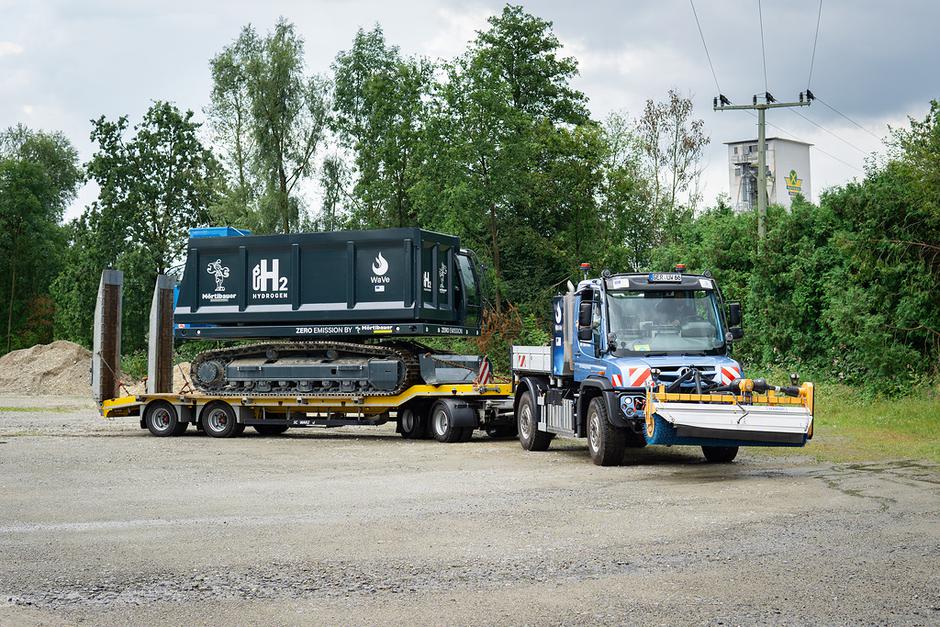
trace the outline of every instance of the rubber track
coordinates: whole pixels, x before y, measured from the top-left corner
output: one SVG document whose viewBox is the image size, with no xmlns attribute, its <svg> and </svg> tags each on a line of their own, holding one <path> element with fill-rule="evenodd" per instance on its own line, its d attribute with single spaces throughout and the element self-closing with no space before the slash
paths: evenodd
<svg viewBox="0 0 940 627">
<path fill-rule="evenodd" d="M 250 396 L 255 397 L 281 397 L 287 395 L 302 398 L 312 398 L 333 397 L 340 398 L 396 396 L 411 386 L 421 382 L 419 362 L 415 352 L 420 346 L 411 346 L 407 343 L 385 344 L 368 344 L 322 341 L 311 342 L 264 342 L 212 350 L 201 353 L 191 362 L 190 376 L 194 387 L 201 392 L 215 396 L 236 397 Z M 288 392 L 263 392 L 239 390 L 223 390 L 201 385 L 196 374 L 201 363 L 213 359 L 231 360 L 241 357 L 263 355 L 265 351 L 272 349 L 278 351 L 288 351 L 292 352 L 305 351 L 324 353 L 329 350 L 355 354 L 368 358 L 374 357 L 397 358 L 405 365 L 405 371 L 398 387 L 390 391 L 368 390 L 356 393 L 344 392 L 310 392 L 306 393 Z"/>
</svg>

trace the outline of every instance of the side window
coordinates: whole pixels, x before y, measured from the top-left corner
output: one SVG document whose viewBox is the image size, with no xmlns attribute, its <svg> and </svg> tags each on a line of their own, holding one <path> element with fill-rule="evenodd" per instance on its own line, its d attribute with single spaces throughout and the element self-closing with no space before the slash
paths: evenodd
<svg viewBox="0 0 940 627">
<path fill-rule="evenodd" d="M 595 347 L 600 347 L 601 320 L 601 309 L 599 295 L 595 292 L 593 300 L 592 319 L 593 341 Z"/>
</svg>

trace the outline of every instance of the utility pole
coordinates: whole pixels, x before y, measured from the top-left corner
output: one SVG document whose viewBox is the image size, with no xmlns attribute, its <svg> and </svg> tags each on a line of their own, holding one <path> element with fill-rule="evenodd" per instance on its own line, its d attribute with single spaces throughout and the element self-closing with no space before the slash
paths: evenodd
<svg viewBox="0 0 940 627">
<path fill-rule="evenodd" d="M 733 105 L 728 98 L 721 94 L 713 100 L 713 107 L 714 111 L 735 110 L 757 110 L 758 120 L 758 163 L 757 186 L 758 212 L 758 236 L 761 241 L 766 235 L 767 188 L 766 183 L 766 170 L 767 166 L 766 151 L 765 115 L 767 109 L 789 107 L 808 106 L 815 97 L 809 89 L 804 92 L 800 92 L 798 102 L 777 102 L 773 95 L 766 91 L 761 97 L 760 103 L 758 95 L 753 96 L 752 105 Z"/>
</svg>

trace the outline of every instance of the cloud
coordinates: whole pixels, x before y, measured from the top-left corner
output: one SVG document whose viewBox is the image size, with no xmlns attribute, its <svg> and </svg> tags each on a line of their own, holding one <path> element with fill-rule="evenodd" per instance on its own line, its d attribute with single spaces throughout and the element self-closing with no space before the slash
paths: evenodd
<svg viewBox="0 0 940 627">
<path fill-rule="evenodd" d="M 419 51 L 433 58 L 439 58 L 448 59 L 457 56 L 465 50 L 468 43 L 475 39 L 477 31 L 485 29 L 487 25 L 487 19 L 496 13 L 494 10 L 481 7 L 463 8 L 441 7 L 435 13 L 439 27 L 437 33 L 428 40 L 419 45 Z"/>
<path fill-rule="evenodd" d="M 24 104 L 22 107 L 22 112 L 28 116 L 32 116 L 34 109 L 32 105 L 28 104 Z"/>
<path fill-rule="evenodd" d="M 4 41 L 0 41 L 0 57 L 9 56 L 17 56 L 23 53 L 24 49 L 22 46 L 14 42 Z"/>
</svg>

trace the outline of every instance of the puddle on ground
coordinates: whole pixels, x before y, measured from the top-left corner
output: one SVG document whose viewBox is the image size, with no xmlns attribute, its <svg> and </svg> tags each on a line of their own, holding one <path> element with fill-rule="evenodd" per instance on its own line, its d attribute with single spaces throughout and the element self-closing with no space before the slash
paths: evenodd
<svg viewBox="0 0 940 627">
<path fill-rule="evenodd" d="M 829 488 L 849 496 L 869 500 L 877 503 L 881 511 L 886 511 L 898 501 L 893 497 L 870 493 L 877 487 L 871 484 L 871 479 L 876 478 L 881 482 L 922 490 L 934 491 L 932 486 L 940 485 L 940 465 L 912 460 L 892 460 L 892 461 L 840 464 L 811 472 L 810 475 L 824 482 Z M 862 486 L 853 485 L 854 482 L 862 482 Z"/>
</svg>

